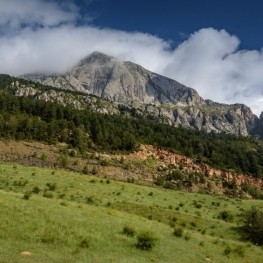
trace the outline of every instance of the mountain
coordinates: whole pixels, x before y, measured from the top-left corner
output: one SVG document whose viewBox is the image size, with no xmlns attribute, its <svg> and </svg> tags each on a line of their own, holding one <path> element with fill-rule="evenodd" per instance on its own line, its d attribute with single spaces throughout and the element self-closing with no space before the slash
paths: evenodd
<svg viewBox="0 0 263 263">
<path fill-rule="evenodd" d="M 258 123 L 258 119 L 246 105 L 240 104 L 233 104 L 231 105 L 216 103 L 209 100 L 205 100 L 193 89 L 185 86 L 176 81 L 152 72 L 132 62 L 123 62 L 115 58 L 99 52 L 94 52 L 82 60 L 69 71 L 64 74 L 54 74 L 50 75 L 40 74 L 28 74 L 21 76 L 22 78 L 58 88 L 84 92 L 88 94 L 92 94 L 132 109 L 137 116 L 142 115 L 176 127 L 181 126 L 209 132 L 224 132 L 244 136 L 253 134 Z"/>
</svg>

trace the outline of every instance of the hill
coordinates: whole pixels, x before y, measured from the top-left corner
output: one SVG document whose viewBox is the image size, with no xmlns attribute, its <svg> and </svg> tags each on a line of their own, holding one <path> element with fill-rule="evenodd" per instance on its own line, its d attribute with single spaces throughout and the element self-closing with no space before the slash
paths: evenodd
<svg viewBox="0 0 263 263">
<path fill-rule="evenodd" d="M 110 102 L 94 96 L 68 91 L 59 90 L 39 84 L 2 75 L 1 79 L 0 114 L 0 136 L 7 139 L 28 140 L 34 140 L 51 143 L 66 143 L 69 149 L 74 149 L 83 155 L 89 149 L 111 152 L 122 151 L 130 152 L 136 150 L 140 144 L 149 144 L 161 148 L 165 148 L 192 158 L 201 163 L 207 164 L 227 171 L 231 170 L 261 178 L 263 173 L 263 146 L 262 142 L 251 138 L 231 135 L 223 133 L 218 134 L 213 132 L 208 134 L 205 132 L 162 124 L 143 116 L 138 116 L 133 110 L 121 105 L 112 107 Z"/>
<path fill-rule="evenodd" d="M 246 210 L 253 205 L 259 209 L 263 209 L 262 202 L 251 200 L 244 200 L 228 199 L 223 197 L 186 193 L 115 181 L 96 176 L 73 173 L 58 170 L 34 168 L 8 164 L 0 164 L 0 207 L 1 211 L 0 240 L 1 262 L 8 262 L 148 262 L 227 262 L 250 262 L 261 263 L 263 254 L 261 248 L 242 240 L 238 230 L 240 212 Z M 136 246 L 138 236 L 146 231 L 157 240 L 151 251 L 140 250 Z M 126 234 L 134 231 L 134 236 Z"/>
</svg>

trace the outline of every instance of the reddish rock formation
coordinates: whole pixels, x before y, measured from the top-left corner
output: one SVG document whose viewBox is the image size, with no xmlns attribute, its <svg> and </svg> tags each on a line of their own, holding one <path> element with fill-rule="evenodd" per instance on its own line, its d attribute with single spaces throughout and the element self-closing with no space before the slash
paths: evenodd
<svg viewBox="0 0 263 263">
<path fill-rule="evenodd" d="M 140 149 L 137 153 L 137 155 L 140 159 L 145 160 L 149 158 L 153 158 L 158 159 L 162 161 L 167 165 L 173 165 L 176 167 L 182 166 L 185 172 L 199 172 L 204 174 L 208 177 L 218 177 L 224 180 L 231 182 L 235 182 L 239 186 L 244 183 L 247 183 L 254 186 L 258 188 L 263 188 L 263 179 L 257 178 L 244 174 L 240 174 L 233 171 L 227 171 L 212 167 L 206 164 L 197 162 L 197 161 L 189 157 L 167 151 L 168 150 L 159 149 L 149 145 L 142 145 Z"/>
</svg>

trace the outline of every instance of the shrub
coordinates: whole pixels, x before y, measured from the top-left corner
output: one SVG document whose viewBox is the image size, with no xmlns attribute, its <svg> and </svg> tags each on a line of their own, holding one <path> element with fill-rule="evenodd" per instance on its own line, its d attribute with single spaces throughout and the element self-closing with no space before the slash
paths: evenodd
<svg viewBox="0 0 263 263">
<path fill-rule="evenodd" d="M 91 178 L 90 183 L 96 183 L 98 181 L 94 179 L 92 179 Z"/>
<path fill-rule="evenodd" d="M 84 166 L 82 170 L 82 173 L 86 175 L 89 173 L 88 167 L 86 166 Z"/>
<path fill-rule="evenodd" d="M 253 185 L 246 184 L 242 184 L 241 187 L 242 190 L 250 194 L 253 198 L 263 200 L 263 192 L 257 188 L 252 186 Z"/>
<path fill-rule="evenodd" d="M 195 208 L 199 209 L 203 206 L 201 204 L 196 201 L 194 201 L 194 204 Z"/>
<path fill-rule="evenodd" d="M 231 252 L 233 250 L 229 247 L 231 246 L 227 246 L 224 250 L 224 255 L 228 256 Z"/>
<path fill-rule="evenodd" d="M 229 211 L 223 210 L 225 211 L 221 211 L 218 216 L 218 219 L 221 219 L 227 222 L 232 222 L 234 218 L 234 217 Z"/>
<path fill-rule="evenodd" d="M 135 234 L 135 230 L 131 227 L 126 225 L 126 226 L 123 227 L 123 232 L 122 233 L 127 236 L 133 237 Z"/>
<path fill-rule="evenodd" d="M 173 234 L 174 236 L 178 237 L 182 237 L 183 233 L 183 229 L 181 228 L 175 228 Z"/>
<path fill-rule="evenodd" d="M 95 175 L 99 172 L 98 171 L 94 166 L 91 171 L 92 176 L 93 175 Z"/>
<path fill-rule="evenodd" d="M 190 235 L 191 234 L 187 233 L 186 234 L 184 237 L 184 238 L 186 241 L 190 240 Z"/>
<path fill-rule="evenodd" d="M 255 244 L 262 245 L 263 245 L 263 212 L 258 209 L 254 207 L 253 206 L 250 210 L 246 211 L 241 215 L 242 219 L 242 224 L 241 229 L 244 235 L 245 239 L 249 240 Z"/>
<path fill-rule="evenodd" d="M 41 238 L 41 242 L 44 243 L 54 243 L 56 239 L 56 234 L 58 234 L 53 231 L 45 231 Z"/>
<path fill-rule="evenodd" d="M 109 163 L 107 160 L 104 159 L 100 161 L 100 165 L 102 166 L 106 166 L 110 164 Z"/>
<path fill-rule="evenodd" d="M 158 186 L 163 186 L 165 182 L 165 178 L 162 176 L 158 176 L 155 181 L 155 184 Z"/>
<path fill-rule="evenodd" d="M 148 217 L 149 220 L 152 220 L 153 218 L 152 214 L 151 216 L 150 214 Z"/>
<path fill-rule="evenodd" d="M 55 191 L 56 187 L 56 184 L 54 183 L 47 183 L 46 185 L 48 188 L 48 190 L 53 191 Z"/>
<path fill-rule="evenodd" d="M 29 200 L 29 199 L 31 196 L 32 192 L 30 191 L 26 191 L 24 194 L 23 199 L 25 200 Z"/>
<path fill-rule="evenodd" d="M 190 222 L 191 226 L 195 228 L 197 226 L 195 222 L 191 222 L 191 224 Z"/>
<path fill-rule="evenodd" d="M 87 239 L 85 239 L 81 240 L 81 241 L 78 245 L 79 248 L 89 248 L 89 243 Z"/>
<path fill-rule="evenodd" d="M 157 240 L 153 234 L 154 233 L 148 232 L 142 232 L 137 236 L 137 240 L 136 247 L 139 249 L 144 250 L 148 250 L 146 251 L 152 250 L 152 249 L 155 245 Z"/>
<path fill-rule="evenodd" d="M 37 194 L 42 190 L 37 186 L 35 186 L 32 190 L 33 193 Z"/>
<path fill-rule="evenodd" d="M 201 241 L 199 244 L 199 246 L 203 247 L 204 245 L 204 241 Z"/>
<path fill-rule="evenodd" d="M 240 245 L 238 246 L 234 249 L 233 250 L 234 253 L 240 257 L 244 257 L 245 255 L 245 248 L 242 246 Z"/>
<path fill-rule="evenodd" d="M 94 198 L 91 196 L 87 197 L 86 198 L 86 203 L 89 204 L 93 204 L 94 202 Z"/>
<path fill-rule="evenodd" d="M 53 198 L 54 197 L 52 193 L 46 191 L 43 193 L 43 197 L 48 198 Z"/>
</svg>

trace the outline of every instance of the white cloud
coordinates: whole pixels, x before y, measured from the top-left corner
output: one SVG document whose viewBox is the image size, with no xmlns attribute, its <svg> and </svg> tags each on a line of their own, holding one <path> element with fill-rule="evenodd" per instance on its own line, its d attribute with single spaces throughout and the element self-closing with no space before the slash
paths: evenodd
<svg viewBox="0 0 263 263">
<path fill-rule="evenodd" d="M 21 28 L 21 26 L 29 24 L 33 25 L 44 26 L 56 26 L 62 23 L 67 23 L 75 21 L 78 13 L 78 8 L 74 5 L 68 2 L 64 2 L 63 5 L 59 5 L 54 2 L 49 0 L 45 1 L 41 0 L 0 0 L 0 26 L 1 30 L 6 29 L 10 30 L 11 29 L 13 30 Z"/>
<path fill-rule="evenodd" d="M 244 103 L 251 107 L 258 115 L 263 109 L 262 101 L 263 99 L 263 51 L 238 50 L 240 41 L 236 36 L 232 36 L 224 30 L 219 31 L 212 28 L 208 28 L 199 30 L 193 34 L 184 42 L 174 50 L 172 60 L 163 71 L 166 74 L 191 87 L 194 87 L 204 98 L 208 98 L 216 101 L 228 103 Z"/>
<path fill-rule="evenodd" d="M 0 72 L 18 75 L 30 72 L 62 72 L 67 70 L 79 60 L 93 51 L 100 51 L 117 57 L 123 60 L 130 60 L 158 73 L 168 76 L 184 84 L 196 89 L 204 98 L 208 98 L 218 102 L 233 103 L 237 102 L 248 104 L 258 115 L 263 108 L 262 104 L 263 100 L 263 51 L 238 49 L 240 42 L 238 38 L 223 30 L 216 30 L 212 28 L 202 29 L 192 34 L 180 45 L 173 50 L 169 42 L 154 36 L 145 33 L 127 32 L 96 27 L 90 25 L 78 26 L 75 22 L 79 14 L 76 6 L 68 4 L 63 6 L 52 1 L 32 0 L 0 0 L 0 51 Z M 26 28 L 21 26 L 22 23 L 27 24 Z M 42 26 L 36 28 L 36 24 Z"/>
</svg>

